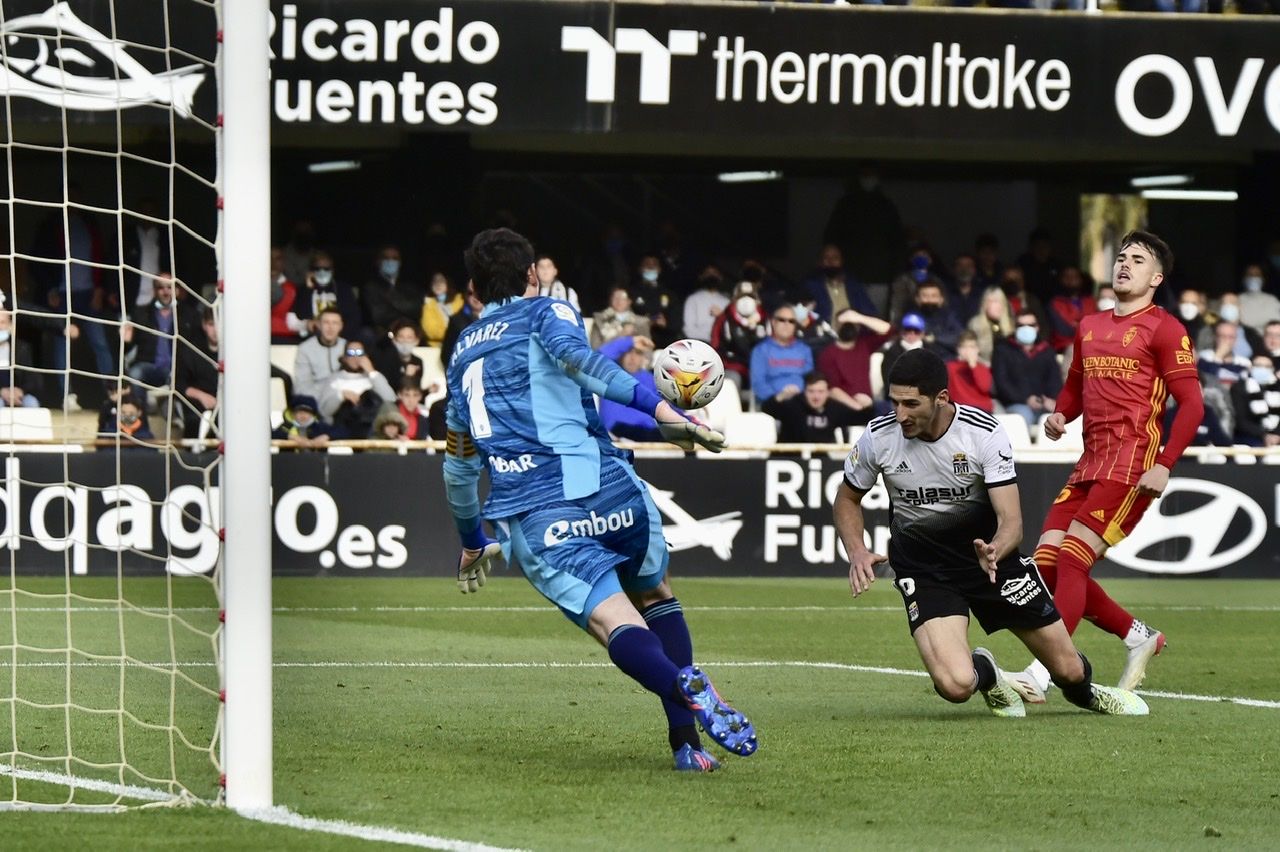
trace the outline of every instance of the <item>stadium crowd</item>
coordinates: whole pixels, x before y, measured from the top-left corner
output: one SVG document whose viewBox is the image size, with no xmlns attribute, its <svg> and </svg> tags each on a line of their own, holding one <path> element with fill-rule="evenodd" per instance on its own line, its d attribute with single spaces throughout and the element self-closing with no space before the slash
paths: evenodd
<svg viewBox="0 0 1280 852">
<path fill-rule="evenodd" d="M 652 246 L 638 249 L 619 225 L 605 225 L 598 242 L 564 258 L 542 254 L 535 265 L 537 293 L 567 300 L 582 312 L 592 345 L 647 382 L 652 352 L 684 336 L 706 341 L 720 353 L 742 409 L 772 415 L 781 443 L 822 443 L 847 440 L 859 425 L 888 410 L 884 379 L 901 353 L 925 347 L 948 361 L 954 397 L 989 412 L 1022 416 L 1031 432 L 1054 408 L 1079 319 L 1115 303 L 1108 282 L 1095 282 L 1077 265 L 1062 259 L 1049 231 L 1036 227 L 1020 251 L 1008 251 L 989 232 L 974 235 L 970 252 L 939 258 L 925 236 L 904 225 L 893 203 L 876 183 L 856 184 L 831 212 L 808 274 L 789 279 L 758 257 L 729 261 L 687 244 L 674 224 L 662 223 Z M 287 368 L 272 367 L 285 389 L 273 436 L 316 445 L 342 438 L 443 439 L 446 363 L 459 334 L 483 309 L 461 280 L 459 249 L 438 230 L 409 250 L 413 266 L 406 268 L 400 246 L 387 244 L 368 252 L 367 270 L 342 270 L 308 221 L 298 221 L 272 253 L 270 276 L 272 349 L 288 351 Z M 102 435 L 134 434 L 172 393 L 184 437 L 197 437 L 217 402 L 217 329 L 198 298 L 169 274 L 155 225 L 125 221 L 126 271 L 121 286 L 107 286 L 100 229 L 74 210 L 65 236 L 60 226 L 41 233 L 26 273 L 0 290 L 0 406 L 78 405 L 63 373 L 69 349 L 103 376 L 116 375 L 118 354 L 126 381 L 106 380 L 100 422 Z M 1157 302 L 1183 320 L 1196 351 L 1207 404 L 1199 444 L 1280 445 L 1280 236 L 1248 258 L 1237 282 L 1190 281 L 1175 274 L 1158 292 Z M 604 423 L 618 439 L 651 440 L 655 426 L 613 406 L 603 406 Z M 141 417 L 139 427 L 121 417 L 121 391 Z"/>
</svg>

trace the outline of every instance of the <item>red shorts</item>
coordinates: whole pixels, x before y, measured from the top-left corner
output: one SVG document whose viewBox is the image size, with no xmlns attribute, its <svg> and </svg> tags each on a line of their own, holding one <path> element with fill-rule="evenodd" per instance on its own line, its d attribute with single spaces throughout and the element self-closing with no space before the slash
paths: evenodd
<svg viewBox="0 0 1280 852">
<path fill-rule="evenodd" d="M 1110 546 L 1117 544 L 1130 534 L 1151 503 L 1151 497 L 1142 495 L 1133 487 L 1116 481 L 1096 480 L 1065 485 L 1048 511 L 1041 533 L 1053 530 L 1065 531 L 1073 520 L 1078 520 L 1101 538 Z"/>
</svg>

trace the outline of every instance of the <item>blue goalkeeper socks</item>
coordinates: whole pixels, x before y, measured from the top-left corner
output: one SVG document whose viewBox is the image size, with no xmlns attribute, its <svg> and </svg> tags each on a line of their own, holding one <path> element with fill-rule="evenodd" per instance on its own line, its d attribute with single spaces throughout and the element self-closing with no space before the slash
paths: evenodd
<svg viewBox="0 0 1280 852">
<path fill-rule="evenodd" d="M 679 668 L 666 656 L 660 638 L 653 632 L 633 624 L 624 624 L 609 635 L 607 649 L 612 662 L 623 672 L 635 680 L 648 690 L 665 699 L 674 694 Z"/>
<path fill-rule="evenodd" d="M 673 597 L 648 606 L 641 613 L 650 630 L 660 638 L 666 657 L 680 669 L 693 664 L 692 640 L 679 601 Z M 663 707 L 668 719 L 673 750 L 687 742 L 697 749 L 702 748 L 698 739 L 693 713 L 682 703 L 663 696 Z"/>
</svg>

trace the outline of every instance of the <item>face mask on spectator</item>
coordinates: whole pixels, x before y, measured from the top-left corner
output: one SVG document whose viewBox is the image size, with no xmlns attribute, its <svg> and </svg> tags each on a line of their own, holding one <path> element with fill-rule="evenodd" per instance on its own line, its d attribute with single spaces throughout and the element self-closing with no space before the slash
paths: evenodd
<svg viewBox="0 0 1280 852">
<path fill-rule="evenodd" d="M 309 412 L 297 412 L 294 417 L 294 421 L 297 426 L 304 429 L 309 427 L 315 420 L 314 416 Z"/>
<path fill-rule="evenodd" d="M 1243 291 L 1253 293 L 1261 291 L 1263 284 L 1263 278 L 1259 276 L 1247 276 L 1242 279 L 1242 283 Z"/>
<path fill-rule="evenodd" d="M 1025 346 L 1033 345 L 1036 341 L 1037 335 L 1037 329 L 1032 326 L 1019 326 L 1015 332 L 1016 341 Z"/>
<path fill-rule="evenodd" d="M 399 355 L 404 356 L 408 356 L 412 354 L 415 344 L 408 342 L 395 341 L 394 345 Z"/>
<path fill-rule="evenodd" d="M 1097 306 L 1099 311 L 1104 311 L 1113 309 L 1117 303 L 1114 299 L 1106 298 L 1097 300 Z"/>
<path fill-rule="evenodd" d="M 656 282 L 659 277 L 659 270 L 653 269 L 644 269 L 641 274 L 643 279 L 647 282 Z"/>
<path fill-rule="evenodd" d="M 1228 303 L 1221 306 L 1219 310 L 1219 315 L 1222 320 L 1232 323 L 1237 323 L 1240 318 L 1240 314 L 1238 305 L 1232 303 Z"/>
<path fill-rule="evenodd" d="M 6 330 L 0 330 L 0 345 L 8 342 L 11 335 L 10 331 Z"/>
<path fill-rule="evenodd" d="M 397 277 L 401 267 L 401 261 L 396 259 L 382 259 L 380 263 L 380 270 L 381 274 L 384 278 L 391 279 Z"/>
<path fill-rule="evenodd" d="M 629 310 L 624 311 L 615 312 L 615 316 L 618 321 L 624 323 L 631 322 L 633 318 L 633 313 Z"/>
<path fill-rule="evenodd" d="M 332 269 L 316 269 L 312 275 L 317 286 L 324 288 L 328 287 L 333 282 L 333 273 Z"/>
<path fill-rule="evenodd" d="M 805 305 L 796 305 L 794 309 L 797 327 L 803 327 L 808 323 L 810 310 Z"/>
<path fill-rule="evenodd" d="M 755 315 L 757 311 L 757 304 L 754 298 L 744 296 L 737 299 L 735 303 L 735 310 L 739 316 L 746 317 Z"/>
<path fill-rule="evenodd" d="M 1191 321 L 1198 317 L 1200 312 L 1198 305 L 1193 302 L 1183 302 L 1178 305 L 1179 313 L 1184 321 Z"/>
<path fill-rule="evenodd" d="M 857 324 L 850 322 L 845 322 L 840 325 L 837 333 L 840 341 L 847 342 L 852 342 L 856 340 L 858 336 L 858 328 Z"/>
<path fill-rule="evenodd" d="M 1275 371 L 1268 367 L 1262 366 L 1254 366 L 1251 371 L 1253 379 L 1258 383 L 1263 385 L 1270 384 L 1275 381 L 1276 376 Z"/>
</svg>

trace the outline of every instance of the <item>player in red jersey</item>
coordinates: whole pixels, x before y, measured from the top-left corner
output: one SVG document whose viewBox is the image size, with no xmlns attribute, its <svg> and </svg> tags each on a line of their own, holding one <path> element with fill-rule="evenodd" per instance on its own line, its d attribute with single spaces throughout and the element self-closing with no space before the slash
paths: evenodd
<svg viewBox="0 0 1280 852">
<path fill-rule="evenodd" d="M 1034 558 L 1070 633 L 1084 617 L 1124 640 L 1129 656 L 1118 686 L 1132 690 L 1143 680 L 1147 662 L 1161 650 L 1166 640 L 1111 599 L 1089 573 L 1095 561 L 1130 533 L 1154 498 L 1166 489 L 1172 467 L 1193 438 L 1204 414 L 1193 346 L 1181 322 L 1152 302 L 1157 288 L 1172 269 L 1173 254 L 1161 238 L 1143 230 L 1126 234 L 1113 266 L 1114 309 L 1084 316 L 1076 332 L 1070 370 L 1054 411 L 1044 422 L 1044 433 L 1051 441 L 1060 439 L 1068 423 L 1083 414 L 1084 452 L 1048 513 Z M 1037 660 L 1024 672 L 1009 675 L 1026 701 L 1041 702 L 1050 679 Z M 1164 449 L 1160 449 L 1162 418 L 1170 395 L 1178 405 Z"/>
</svg>

